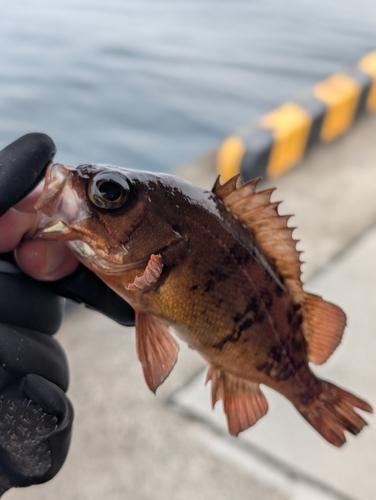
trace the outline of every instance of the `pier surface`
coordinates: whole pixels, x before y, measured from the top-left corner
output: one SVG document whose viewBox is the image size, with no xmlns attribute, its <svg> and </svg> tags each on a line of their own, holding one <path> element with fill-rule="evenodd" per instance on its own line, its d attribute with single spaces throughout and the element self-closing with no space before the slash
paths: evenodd
<svg viewBox="0 0 376 500">
<path fill-rule="evenodd" d="M 155 396 L 147 389 L 135 350 L 134 329 L 121 327 L 103 316 L 78 306 L 67 317 L 58 337 L 67 353 L 71 369 L 71 385 L 68 393 L 76 409 L 73 440 L 66 464 L 56 478 L 47 484 L 9 492 L 4 496 L 8 500 L 46 500 L 52 498 L 70 500 L 121 500 L 215 500 L 241 499 L 264 500 L 325 500 L 346 499 L 367 500 L 374 497 L 376 489 L 376 420 L 371 414 L 365 416 L 370 425 L 357 437 L 349 436 L 348 443 L 341 449 L 332 448 L 309 426 L 289 403 L 278 395 L 266 390 L 270 408 L 267 415 L 237 439 L 228 436 L 220 404 L 212 413 L 208 387 L 203 387 L 205 364 L 196 353 L 182 345 L 179 361 L 170 376 Z M 376 405 L 376 133 L 376 116 L 366 116 L 346 134 L 334 142 L 311 151 L 303 163 L 276 180 L 263 184 L 277 186 L 273 200 L 284 200 L 280 212 L 296 214 L 290 225 L 299 227 L 295 234 L 301 241 L 298 248 L 303 251 L 305 289 L 338 304 L 346 311 L 348 323 L 342 343 L 326 364 L 315 369 L 316 373 L 360 395 Z M 200 185 L 211 188 L 216 176 L 212 153 L 177 170 L 178 174 Z"/>
</svg>

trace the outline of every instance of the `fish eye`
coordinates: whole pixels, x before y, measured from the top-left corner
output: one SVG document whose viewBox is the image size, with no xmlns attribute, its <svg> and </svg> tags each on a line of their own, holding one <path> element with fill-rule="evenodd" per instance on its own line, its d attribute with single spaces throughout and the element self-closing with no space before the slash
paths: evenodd
<svg viewBox="0 0 376 500">
<path fill-rule="evenodd" d="M 91 202 L 98 208 L 106 210 L 114 210 L 123 207 L 128 202 L 130 195 L 130 185 L 124 176 L 117 172 L 102 172 L 94 176 L 90 181 L 88 187 L 88 195 Z"/>
</svg>

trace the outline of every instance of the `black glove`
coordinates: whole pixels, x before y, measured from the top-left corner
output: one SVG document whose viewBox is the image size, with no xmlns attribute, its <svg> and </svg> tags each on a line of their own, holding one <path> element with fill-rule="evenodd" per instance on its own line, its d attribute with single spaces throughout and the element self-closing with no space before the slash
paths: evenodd
<svg viewBox="0 0 376 500">
<path fill-rule="evenodd" d="M 0 262 L 0 468 L 0 495 L 11 487 L 28 485 L 47 481 L 55 475 L 64 462 L 69 446 L 73 416 L 73 409 L 65 394 L 68 384 L 68 368 L 64 352 L 58 343 L 52 336 L 60 325 L 63 313 L 63 300 L 20 272 L 16 267 L 4 260 Z"/>
<path fill-rule="evenodd" d="M 68 368 L 64 352 L 52 336 L 60 326 L 63 313 L 63 300 L 19 271 L 10 261 L 10 256 L 2 254 L 0 258 L 0 496 L 12 486 L 25 486 L 46 481 L 55 475 L 64 462 L 69 446 L 73 416 L 73 409 L 65 394 L 68 384 Z M 14 204 L 22 199 L 39 180 L 55 151 L 55 146 L 49 138 L 41 134 L 30 134 L 10 145 L 0 152 L 0 211 L 1 215 Z"/>
<path fill-rule="evenodd" d="M 37 282 L 23 274 L 14 264 L 11 254 L 0 254 L 0 495 L 12 486 L 25 486 L 47 481 L 56 474 L 64 462 L 69 446 L 73 416 L 72 406 L 65 394 L 68 384 L 68 369 L 65 355 L 58 343 L 51 335 L 57 331 L 62 320 L 63 306 L 62 300 L 56 293 L 86 304 L 125 325 L 134 325 L 134 311 L 93 274 L 82 266 L 70 276 L 54 283 Z M 51 139 L 43 134 L 28 134 L 0 151 L 0 216 L 30 192 L 43 176 L 45 169 L 55 154 L 55 147 Z"/>
</svg>

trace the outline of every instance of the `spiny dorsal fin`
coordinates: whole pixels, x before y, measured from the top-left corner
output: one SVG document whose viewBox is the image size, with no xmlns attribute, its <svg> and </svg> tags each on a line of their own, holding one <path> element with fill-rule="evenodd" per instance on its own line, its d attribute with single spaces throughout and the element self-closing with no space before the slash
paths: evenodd
<svg viewBox="0 0 376 500">
<path fill-rule="evenodd" d="M 272 262 L 284 280 L 292 296 L 295 303 L 300 303 L 303 294 L 300 276 L 300 253 L 296 249 L 297 241 L 292 238 L 293 229 L 287 226 L 290 216 L 282 216 L 278 214 L 279 202 L 271 202 L 270 198 L 274 188 L 256 192 L 256 186 L 260 178 L 246 183 L 238 188 L 234 187 L 234 180 L 229 181 L 220 187 L 216 187 L 215 193 L 237 218 L 251 231 L 260 247 Z M 233 186 L 231 191 L 228 186 Z"/>
<path fill-rule="evenodd" d="M 297 240 L 293 239 L 292 234 L 294 230 L 287 225 L 290 216 L 281 216 L 278 212 L 279 202 L 271 202 L 270 198 L 274 188 L 256 192 L 256 186 L 259 179 L 255 179 L 241 186 L 236 188 L 237 177 L 220 186 L 218 181 L 215 186 L 215 193 L 227 207 L 243 224 L 254 236 L 261 249 L 273 264 L 281 276 L 295 305 L 300 305 L 303 319 L 302 330 L 307 343 L 308 360 L 320 365 L 328 358 L 338 345 L 341 339 L 346 320 L 342 310 L 318 297 L 304 292 L 302 287 L 300 252 L 296 250 Z"/>
<path fill-rule="evenodd" d="M 141 362 L 146 383 L 154 393 L 167 377 L 176 363 L 179 349 L 179 345 L 171 335 L 166 327 L 156 318 L 150 314 L 138 313 L 136 316 L 136 344 L 138 357 Z"/>
<path fill-rule="evenodd" d="M 268 404 L 266 399 L 259 388 L 259 384 L 242 379 L 232 374 L 226 372 L 217 366 L 211 364 L 208 371 L 206 383 L 211 379 L 212 385 L 212 407 L 219 399 L 223 400 L 224 410 L 227 418 L 229 431 L 232 435 L 236 436 L 241 432 L 256 423 L 268 410 Z"/>
<path fill-rule="evenodd" d="M 217 197 L 223 201 L 223 200 L 226 196 L 232 192 L 237 189 L 237 182 L 240 176 L 241 175 L 236 175 L 230 179 L 225 183 L 222 186 L 220 183 L 220 176 L 218 176 L 212 189 L 212 191 Z"/>
</svg>

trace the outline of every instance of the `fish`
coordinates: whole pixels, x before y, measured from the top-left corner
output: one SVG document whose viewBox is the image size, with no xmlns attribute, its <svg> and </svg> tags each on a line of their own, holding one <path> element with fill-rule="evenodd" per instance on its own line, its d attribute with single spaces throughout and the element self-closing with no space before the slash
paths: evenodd
<svg viewBox="0 0 376 500">
<path fill-rule="evenodd" d="M 346 440 L 345 431 L 357 435 L 367 423 L 358 411 L 373 412 L 370 403 L 315 375 L 311 367 L 325 362 L 340 343 L 347 319 L 341 308 L 303 290 L 300 257 L 287 216 L 278 214 L 279 202 L 271 202 L 272 189 L 257 190 L 258 178 L 242 184 L 236 176 L 222 184 L 218 177 L 212 190 L 206 190 L 171 175 L 140 171 L 108 165 L 85 164 L 76 167 L 55 163 L 48 166 L 43 192 L 35 207 L 40 216 L 33 239 L 64 240 L 76 257 L 135 309 L 136 349 L 147 385 L 154 393 L 171 372 L 177 360 L 179 344 L 170 329 L 209 363 L 207 382 L 211 382 L 212 406 L 222 400 L 230 434 L 235 436 L 253 425 L 268 412 L 268 402 L 259 385 L 266 385 L 286 397 L 321 436 L 334 446 L 342 446 Z"/>
</svg>

